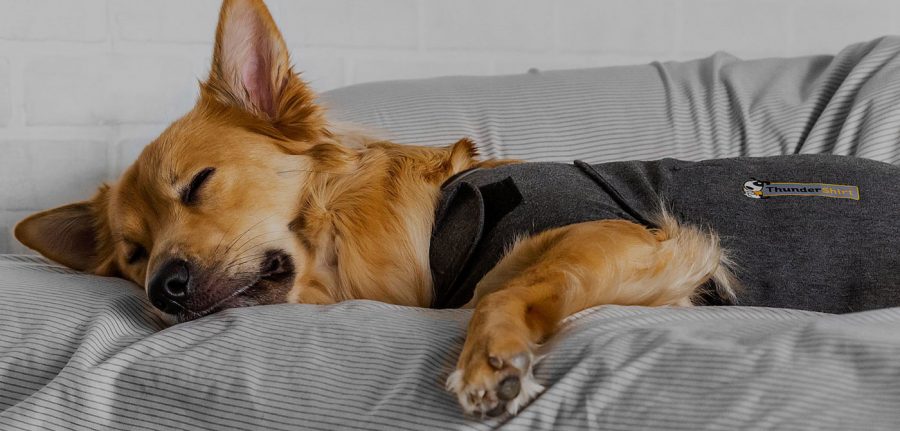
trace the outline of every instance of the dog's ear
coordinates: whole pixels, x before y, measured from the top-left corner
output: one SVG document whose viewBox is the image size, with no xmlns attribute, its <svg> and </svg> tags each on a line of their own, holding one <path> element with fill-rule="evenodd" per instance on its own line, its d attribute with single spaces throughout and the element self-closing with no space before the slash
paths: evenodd
<svg viewBox="0 0 900 431">
<path fill-rule="evenodd" d="M 325 131 L 324 115 L 315 103 L 315 93 L 293 72 L 286 45 L 274 21 L 262 0 L 224 0 L 220 13 L 212 64 L 209 80 L 203 85 L 203 97 L 210 97 L 225 105 L 237 108 L 271 124 L 288 138 L 301 140 L 310 139 Z"/>
<path fill-rule="evenodd" d="M 110 241 L 103 241 L 103 235 L 108 233 L 101 231 L 105 225 L 100 218 L 105 216 L 101 206 L 105 206 L 104 189 L 92 200 L 75 203 L 33 214 L 17 224 L 14 229 L 14 235 L 23 244 L 52 260 L 74 269 L 106 275 L 110 270 L 111 253 L 100 253 L 101 249 L 105 249 Z"/>
</svg>

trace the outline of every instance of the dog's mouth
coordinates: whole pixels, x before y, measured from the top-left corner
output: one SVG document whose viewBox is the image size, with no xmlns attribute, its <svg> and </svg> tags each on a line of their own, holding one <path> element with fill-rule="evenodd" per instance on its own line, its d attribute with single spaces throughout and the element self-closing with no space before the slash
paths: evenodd
<svg viewBox="0 0 900 431">
<path fill-rule="evenodd" d="M 241 287 L 232 290 L 223 297 L 192 306 L 185 307 L 178 311 L 175 316 L 179 323 L 197 319 L 226 309 L 284 302 L 287 293 L 291 288 L 295 273 L 295 268 L 292 258 L 282 251 L 268 251 L 261 264 L 260 271 L 250 280 L 241 282 Z M 218 286 L 210 286 L 214 289 Z"/>
<path fill-rule="evenodd" d="M 197 311 L 190 309 L 183 309 L 175 315 L 179 323 L 196 319 L 230 308 L 244 307 L 257 304 L 252 299 L 252 295 L 254 291 L 261 290 L 260 283 L 263 279 L 260 279 L 247 286 L 240 288 L 224 298 L 216 302 L 207 308 Z M 244 295 L 251 296 L 245 299 Z"/>
</svg>

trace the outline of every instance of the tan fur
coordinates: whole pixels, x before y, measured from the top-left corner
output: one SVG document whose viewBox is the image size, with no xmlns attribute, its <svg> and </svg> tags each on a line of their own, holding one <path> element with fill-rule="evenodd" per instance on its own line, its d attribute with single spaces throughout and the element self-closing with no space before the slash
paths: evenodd
<svg viewBox="0 0 900 431">
<path fill-rule="evenodd" d="M 274 302 L 327 304 L 352 299 L 368 299 L 413 306 L 430 306 L 433 294 L 428 255 L 434 213 L 442 183 L 452 175 L 475 166 L 491 167 L 512 161 L 478 160 L 474 144 L 466 138 L 444 149 L 398 145 L 347 128 L 331 126 L 307 85 L 292 70 L 287 50 L 275 24 L 261 0 L 225 0 L 221 11 L 211 72 L 194 109 L 161 134 L 115 184 L 103 186 L 92 200 L 32 215 L 17 226 L 14 234 L 26 245 L 63 264 L 97 274 L 121 276 L 145 287 L 163 261 L 176 256 L 198 262 L 198 283 L 209 298 L 209 309 L 191 311 L 189 318 L 198 317 L 222 304 L 234 306 Z M 448 383 L 467 412 L 482 413 L 500 408 L 514 413 L 542 389 L 531 377 L 534 346 L 552 334 L 563 317 L 597 304 L 689 305 L 698 287 L 714 276 L 725 294 L 730 294 L 731 276 L 714 235 L 685 227 L 663 214 L 658 232 L 621 220 L 584 223 L 547 231 L 519 241 L 481 283 L 471 304 L 475 309 L 462 355 Z M 282 249 L 292 257 L 297 270 L 287 286 L 272 286 L 251 304 L 229 299 L 253 281 L 266 249 Z M 197 205 L 186 205 L 178 198 L 196 173 L 211 166 L 216 171 L 202 188 Z M 511 376 L 519 379 L 521 389 L 513 399 L 501 400 L 497 387 Z M 126 260 L 143 246 L 147 255 L 134 263 Z"/>
</svg>

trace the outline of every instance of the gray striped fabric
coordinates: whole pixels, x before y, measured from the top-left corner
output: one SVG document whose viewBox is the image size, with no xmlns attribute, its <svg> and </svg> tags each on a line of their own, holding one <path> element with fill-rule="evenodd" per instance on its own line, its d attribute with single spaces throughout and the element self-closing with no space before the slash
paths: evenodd
<svg viewBox="0 0 900 431">
<path fill-rule="evenodd" d="M 590 162 L 671 157 L 692 160 L 738 156 L 759 156 L 801 153 L 830 153 L 865 157 L 893 163 L 900 161 L 900 42 L 900 37 L 888 37 L 846 48 L 836 56 L 742 61 L 723 52 L 702 60 L 680 63 L 656 63 L 651 65 L 545 72 L 499 77 L 459 77 L 366 84 L 331 91 L 322 97 L 336 118 L 381 129 L 397 142 L 445 146 L 464 136 L 472 137 L 487 156 L 565 162 L 580 159 Z"/>
<path fill-rule="evenodd" d="M 96 430 L 101 429 L 388 429 L 490 429 L 504 424 L 512 429 L 895 429 L 900 422 L 900 308 L 839 316 L 787 310 L 709 307 L 690 309 L 605 306 L 572 317 L 537 368 L 536 376 L 549 389 L 515 418 L 478 421 L 462 417 L 453 398 L 441 388 L 463 338 L 469 311 L 417 309 L 356 300 L 332 306 L 283 305 L 231 310 L 164 330 L 140 291 L 124 281 L 77 274 L 32 257 L 0 256 L 0 353 L 0 429 Z"/>
<path fill-rule="evenodd" d="M 549 389 L 516 417 L 481 421 L 465 418 L 442 385 L 462 342 L 470 311 L 414 309 L 357 300 L 332 306 L 280 305 L 231 310 L 165 329 L 139 290 L 125 281 L 78 274 L 32 257 L 4 256 L 0 258 L 0 429 L 74 430 L 115 429 L 489 429 L 504 425 L 512 429 L 896 429 L 900 423 L 900 308 L 837 316 L 785 310 L 739 308 L 653 309 L 609 306 L 589 310 L 574 317 L 548 347 L 535 375 Z M 392 131 L 394 140 L 441 146 L 466 135 L 474 137 L 489 156 L 564 161 L 675 157 L 695 159 L 725 156 L 825 152 L 863 156 L 896 163 L 900 160 L 900 38 L 886 38 L 850 47 L 834 57 L 744 61 L 722 54 L 694 62 L 479 78 L 457 78 L 372 84 L 337 90 L 323 96 L 337 117 Z"/>
</svg>

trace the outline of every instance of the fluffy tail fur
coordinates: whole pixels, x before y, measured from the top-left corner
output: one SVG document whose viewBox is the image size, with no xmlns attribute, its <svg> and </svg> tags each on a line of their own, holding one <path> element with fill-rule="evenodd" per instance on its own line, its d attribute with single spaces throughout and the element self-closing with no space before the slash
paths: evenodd
<svg viewBox="0 0 900 431">
<path fill-rule="evenodd" d="M 734 274 L 734 264 L 720 243 L 718 235 L 710 230 L 682 224 L 668 211 L 663 210 L 652 220 L 658 228 L 657 235 L 661 242 L 661 246 L 673 259 L 671 267 L 678 268 L 677 282 L 683 286 L 698 287 L 711 280 L 719 297 L 730 304 L 736 303 L 736 293 L 739 289 L 739 284 Z M 702 293 L 701 289 L 696 289 L 692 302 Z"/>
</svg>

